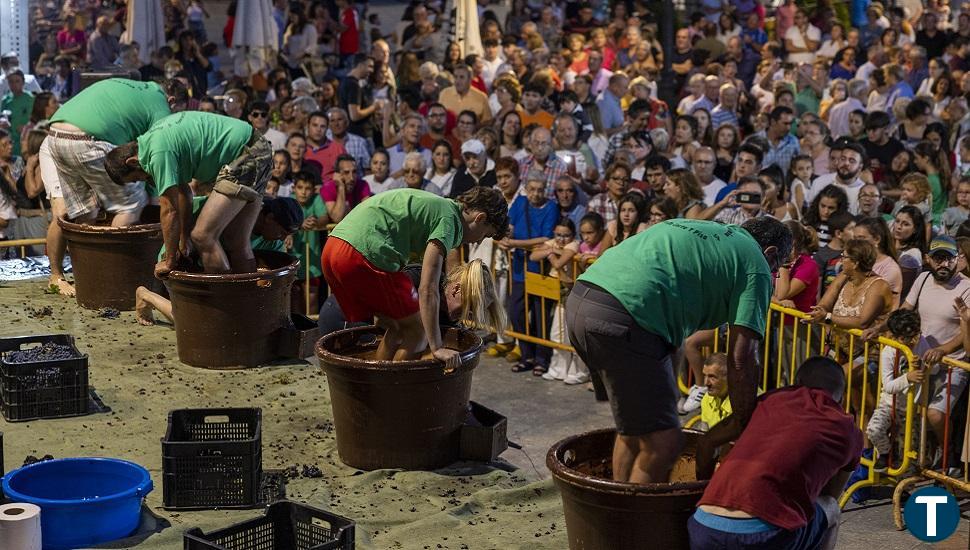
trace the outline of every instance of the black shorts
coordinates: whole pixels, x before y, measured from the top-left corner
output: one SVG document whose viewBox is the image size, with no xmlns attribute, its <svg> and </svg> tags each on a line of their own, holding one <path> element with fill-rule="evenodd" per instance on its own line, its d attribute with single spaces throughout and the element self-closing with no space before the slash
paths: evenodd
<svg viewBox="0 0 970 550">
<path fill-rule="evenodd" d="M 681 428 L 676 408 L 678 391 L 671 363 L 672 346 L 661 337 L 640 327 L 629 313 L 612 295 L 593 285 L 581 281 L 576 283 L 566 302 L 566 324 L 570 340 L 577 353 L 590 369 L 599 372 L 606 388 L 618 433 L 625 435 L 643 435 L 662 430 Z"/>
</svg>

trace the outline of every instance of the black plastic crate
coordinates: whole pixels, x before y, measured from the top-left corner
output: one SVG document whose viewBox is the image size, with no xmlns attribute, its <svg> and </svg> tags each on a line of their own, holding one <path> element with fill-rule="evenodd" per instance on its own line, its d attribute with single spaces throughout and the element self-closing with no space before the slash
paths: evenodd
<svg viewBox="0 0 970 550">
<path fill-rule="evenodd" d="M 180 510 L 223 508 L 249 508 L 258 505 L 261 476 L 261 410 L 257 408 L 226 408 L 222 409 L 185 409 L 170 411 L 167 433 L 162 441 L 163 463 L 163 501 L 165 509 Z"/>
<path fill-rule="evenodd" d="M 89 390 L 88 385 L 88 356 L 78 351 L 73 337 L 66 334 L 44 335 L 0 338 L 0 410 L 7 421 L 15 422 L 39 419 L 78 416 L 88 413 Z M 7 362 L 7 352 L 30 348 L 50 343 L 71 347 L 77 358 L 15 363 Z"/>
<path fill-rule="evenodd" d="M 264 516 L 206 534 L 198 527 L 184 533 L 184 550 L 353 550 L 355 545 L 355 525 L 353 521 L 317 508 L 290 501 L 281 501 L 269 506 Z"/>
</svg>

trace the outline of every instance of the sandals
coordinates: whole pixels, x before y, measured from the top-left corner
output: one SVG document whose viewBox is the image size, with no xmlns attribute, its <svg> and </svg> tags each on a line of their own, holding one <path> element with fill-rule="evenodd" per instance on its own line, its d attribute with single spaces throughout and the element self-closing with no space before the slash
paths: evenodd
<svg viewBox="0 0 970 550">
<path fill-rule="evenodd" d="M 547 368 L 536 363 L 534 359 L 526 359 L 528 360 L 516 362 L 511 368 L 512 372 L 520 373 L 521 372 L 531 371 L 536 376 L 540 376 L 548 370 Z"/>
<path fill-rule="evenodd" d="M 511 372 L 519 373 L 533 370 L 533 365 L 529 364 L 525 361 L 521 361 L 514 364 L 511 368 Z"/>
</svg>

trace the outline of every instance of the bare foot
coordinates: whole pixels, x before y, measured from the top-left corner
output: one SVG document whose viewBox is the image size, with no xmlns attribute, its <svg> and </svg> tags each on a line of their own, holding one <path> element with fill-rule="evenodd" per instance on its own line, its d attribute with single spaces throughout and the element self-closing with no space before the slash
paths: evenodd
<svg viewBox="0 0 970 550">
<path fill-rule="evenodd" d="M 65 279 L 60 277 L 58 278 L 51 278 L 50 284 L 58 289 L 58 292 L 62 295 L 69 297 L 76 297 L 76 292 L 75 287 Z"/>
<path fill-rule="evenodd" d="M 136 291 L 136 301 L 135 308 L 136 318 L 139 324 L 146 326 L 153 326 L 155 322 L 153 315 L 154 307 L 144 298 L 143 291 L 144 287 L 139 287 Z"/>
</svg>

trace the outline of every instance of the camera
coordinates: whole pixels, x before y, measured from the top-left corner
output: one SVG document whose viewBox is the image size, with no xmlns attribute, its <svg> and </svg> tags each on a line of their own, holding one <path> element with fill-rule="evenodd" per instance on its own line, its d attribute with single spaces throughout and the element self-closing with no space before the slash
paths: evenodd
<svg viewBox="0 0 970 550">
<path fill-rule="evenodd" d="M 761 194 L 757 193 L 738 193 L 736 196 L 736 202 L 740 204 L 761 204 Z"/>
</svg>

